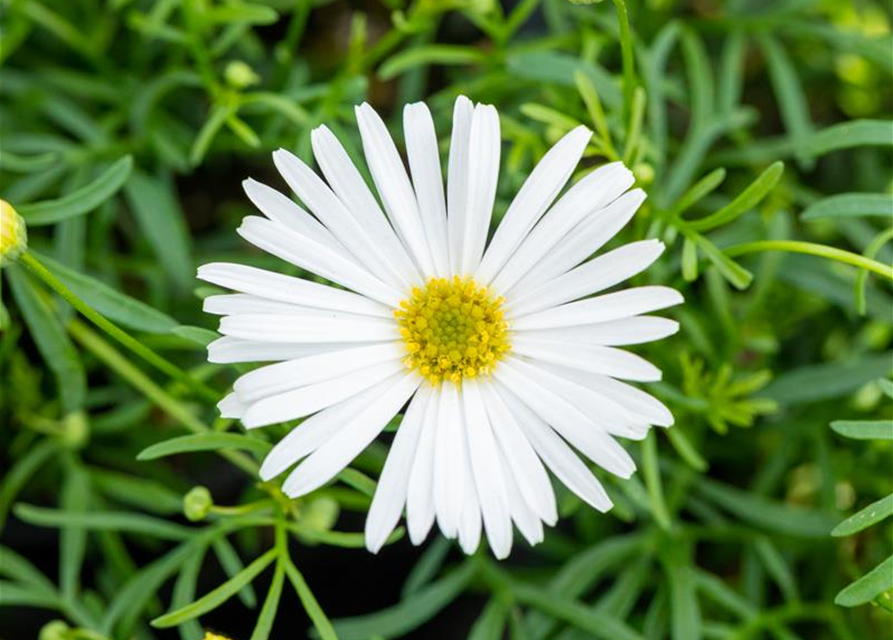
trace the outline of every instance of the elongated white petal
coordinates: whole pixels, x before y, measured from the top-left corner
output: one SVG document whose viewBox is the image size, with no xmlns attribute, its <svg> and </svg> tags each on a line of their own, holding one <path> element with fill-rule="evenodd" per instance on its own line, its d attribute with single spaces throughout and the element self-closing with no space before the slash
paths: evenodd
<svg viewBox="0 0 893 640">
<path fill-rule="evenodd" d="M 620 346 L 646 343 L 664 338 L 677 333 L 680 323 L 670 319 L 652 316 L 635 316 L 619 320 L 555 329 L 545 329 L 524 331 L 523 334 L 533 338 L 603 345 L 604 346 Z"/>
<path fill-rule="evenodd" d="M 511 294 L 519 296 L 559 276 L 585 260 L 597 251 L 623 228 L 634 215 L 647 196 L 641 189 L 635 189 L 622 195 L 606 207 L 593 211 L 565 233 L 558 243 L 560 250 L 549 251 L 536 262 L 536 268 L 529 270 L 511 290 Z"/>
<path fill-rule="evenodd" d="M 222 336 L 208 345 L 208 362 L 215 363 L 274 362 L 294 359 L 322 353 L 360 346 L 366 346 L 374 343 L 306 343 L 263 342 L 243 339 L 230 336 Z"/>
<path fill-rule="evenodd" d="M 368 297 L 393 307 L 398 305 L 403 296 L 397 290 L 384 283 L 362 267 L 358 266 L 351 256 L 336 252 L 310 239 L 279 224 L 259 217 L 250 216 L 245 218 L 237 231 L 242 237 L 256 246 L 278 257 L 342 285 Z"/>
<path fill-rule="evenodd" d="M 374 385 L 311 416 L 292 429 L 283 439 L 276 444 L 264 460 L 259 473 L 261 478 L 267 481 L 277 476 L 300 460 L 314 451 L 357 418 L 363 410 L 394 385 L 390 377 Z"/>
<path fill-rule="evenodd" d="M 592 134 L 585 126 L 579 126 L 564 136 L 545 154 L 524 183 L 512 202 L 495 233 L 491 242 L 475 275 L 475 280 L 484 285 L 489 284 L 556 197 L 568 180 L 581 157 Z"/>
<path fill-rule="evenodd" d="M 514 474 L 507 474 L 506 481 L 509 509 L 513 521 L 522 535 L 532 546 L 542 542 L 544 535 L 542 522 L 525 499 Z M 499 450 L 502 467 L 507 468 L 509 464 L 503 451 Z"/>
<path fill-rule="evenodd" d="M 234 388 L 242 401 L 249 403 L 296 388 L 329 380 L 371 366 L 403 358 L 406 354 L 405 348 L 399 343 L 388 342 L 369 346 L 363 346 L 315 355 L 265 366 L 243 375 L 234 383 Z"/>
<path fill-rule="evenodd" d="M 412 399 L 394 438 L 378 483 L 365 525 L 365 538 L 367 549 L 373 553 L 378 552 L 396 526 L 406 501 L 412 466 L 424 425 L 423 420 L 432 389 L 429 385 L 422 385 Z"/>
<path fill-rule="evenodd" d="M 463 382 L 462 400 L 464 417 L 467 429 L 470 462 L 482 514 L 483 524 L 486 531 L 488 542 L 495 556 L 500 559 L 507 557 L 512 547 L 512 531 L 507 492 L 504 475 L 511 472 L 501 466 L 497 443 L 487 416 L 480 390 L 480 383 L 473 378 Z"/>
<path fill-rule="evenodd" d="M 663 252 L 665 248 L 664 244 L 656 240 L 645 240 L 626 245 L 598 257 L 532 290 L 526 294 L 511 298 L 506 306 L 506 314 L 508 318 L 516 317 L 557 306 L 609 288 L 641 272 L 656 260 Z"/>
<path fill-rule="evenodd" d="M 513 331 L 521 332 L 529 330 L 557 328 L 611 321 L 630 317 L 680 304 L 684 300 L 677 290 L 655 285 L 624 290 L 570 303 L 513 319 L 511 327 Z"/>
<path fill-rule="evenodd" d="M 481 509 L 471 467 L 466 437 L 466 450 L 463 457 L 464 465 L 463 473 L 465 480 L 463 484 L 464 488 L 464 493 L 458 529 L 458 540 L 463 551 L 469 555 L 473 554 L 479 546 L 482 532 L 482 518 Z"/>
<path fill-rule="evenodd" d="M 513 393 L 497 382 L 495 388 L 513 413 L 538 454 L 558 479 L 583 500 L 598 510 L 604 512 L 610 510 L 613 504 L 599 481 L 571 448 L 556 432 Z"/>
<path fill-rule="evenodd" d="M 495 371 L 494 377 L 508 387 L 516 391 L 517 395 L 536 413 L 572 444 L 597 464 L 612 473 L 624 478 L 630 477 L 635 470 L 635 463 L 626 451 L 609 435 L 600 429 L 585 415 L 570 403 L 548 389 L 536 384 L 524 373 L 526 365 L 515 358 L 510 357 L 501 362 Z"/>
<path fill-rule="evenodd" d="M 492 282 L 493 289 L 505 296 L 519 280 L 551 252 L 565 234 L 587 215 L 612 202 L 633 184 L 635 177 L 620 163 L 612 163 L 594 171 L 575 184 L 543 217 L 538 225 L 534 227 Z"/>
<path fill-rule="evenodd" d="M 364 150 L 371 173 L 390 220 L 404 242 L 424 277 L 434 275 L 434 265 L 425 235 L 412 186 L 396 147 L 384 123 L 378 115 L 367 103 L 355 108 Z"/>
<path fill-rule="evenodd" d="M 438 525 L 446 537 L 455 538 L 457 534 L 464 493 L 464 428 L 460 411 L 458 390 L 454 384 L 448 382 L 441 385 L 435 445 L 434 484 L 433 489 L 434 501 Z"/>
<path fill-rule="evenodd" d="M 301 306 L 313 307 L 388 318 L 393 318 L 393 311 L 386 306 L 358 294 L 298 278 L 243 265 L 223 263 L 211 263 L 199 267 L 197 277 L 203 280 L 228 289 Z"/>
<path fill-rule="evenodd" d="M 438 277 L 447 277 L 451 275 L 449 259 L 446 208 L 442 172 L 435 129 L 431 113 L 423 102 L 407 105 L 404 109 L 404 128 L 408 159 L 412 176 L 412 181 L 425 234 L 432 256 L 435 272 Z"/>
<path fill-rule="evenodd" d="M 434 470 L 436 453 L 435 446 L 440 397 L 439 393 L 431 393 L 424 415 L 422 431 L 413 463 L 407 495 L 407 527 L 411 542 L 416 545 L 422 544 L 435 521 L 435 509 L 433 493 Z"/>
<path fill-rule="evenodd" d="M 539 360 L 623 379 L 641 381 L 657 381 L 661 379 L 661 372 L 657 367 L 638 355 L 615 348 L 561 341 L 538 340 L 521 334 L 513 338 L 512 347 L 514 353 Z"/>
<path fill-rule="evenodd" d="M 404 245 L 388 222 L 377 201 L 360 173 L 335 135 L 326 126 L 320 126 L 310 134 L 315 157 L 329 185 L 351 214 L 367 232 L 375 247 L 380 249 L 380 256 L 385 258 L 392 274 L 407 286 L 420 282 L 419 272 L 407 253 Z"/>
<path fill-rule="evenodd" d="M 484 382 L 481 387 L 486 408 L 504 460 L 514 477 L 521 495 L 539 519 L 553 525 L 557 520 L 557 508 L 554 493 L 547 473 L 528 440 L 518 425 L 515 418 L 489 383 Z"/>
<path fill-rule="evenodd" d="M 395 322 L 382 319 L 337 312 L 327 312 L 323 315 L 277 314 L 240 314 L 221 318 L 219 330 L 221 334 L 249 340 L 303 343 L 317 343 L 352 341 L 356 342 L 394 340 L 400 337 Z"/>
<path fill-rule="evenodd" d="M 248 428 L 254 428 L 300 418 L 331 406 L 372 386 L 382 380 L 395 375 L 403 370 L 403 364 L 397 360 L 376 365 L 327 381 L 310 385 L 264 398 L 252 404 L 242 418 L 242 423 Z"/>
<path fill-rule="evenodd" d="M 499 173 L 501 146 L 499 119 L 496 109 L 490 105 L 477 105 L 473 113 L 469 137 L 468 168 L 468 192 L 466 200 L 465 225 L 462 248 L 462 262 L 459 274 L 472 276 L 480 264 L 486 242 L 492 216 Z"/>
<path fill-rule="evenodd" d="M 419 386 L 421 379 L 414 373 L 402 372 L 391 377 L 392 384 L 388 390 L 383 393 L 360 412 L 357 417 L 299 464 L 283 484 L 283 491 L 291 497 L 297 497 L 315 490 L 330 480 L 350 463 L 381 431 L 412 395 Z"/>
<path fill-rule="evenodd" d="M 208 296 L 203 301 L 203 312 L 218 315 L 259 314 L 286 314 L 323 315 L 331 313 L 331 311 L 287 303 L 249 294 L 224 294 Z"/>
<path fill-rule="evenodd" d="M 454 106 L 448 169 L 447 192 L 449 250 L 451 269 L 454 274 L 461 273 L 467 209 L 469 166 L 469 148 L 471 124 L 474 108 L 470 100 L 464 96 L 458 96 Z"/>
<path fill-rule="evenodd" d="M 391 270 L 389 261 L 382 255 L 381 247 L 377 246 L 362 224 L 353 216 L 341 201 L 312 169 L 297 157 L 284 149 L 280 149 L 273 153 L 274 163 L 290 187 L 324 224 L 338 241 L 355 257 L 356 261 L 382 281 L 398 289 L 405 289 L 408 281 L 396 278 L 396 274 Z"/>
<path fill-rule="evenodd" d="M 217 403 L 217 407 L 220 413 L 221 417 L 236 419 L 241 418 L 247 408 L 247 405 L 239 399 L 236 393 L 230 393 Z"/>
</svg>

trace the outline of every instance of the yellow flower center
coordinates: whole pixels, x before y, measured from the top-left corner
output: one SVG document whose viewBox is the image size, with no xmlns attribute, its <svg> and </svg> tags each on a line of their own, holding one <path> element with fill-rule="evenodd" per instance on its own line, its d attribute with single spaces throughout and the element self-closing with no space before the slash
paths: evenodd
<svg viewBox="0 0 893 640">
<path fill-rule="evenodd" d="M 9 203 L 0 198 L 0 265 L 12 262 L 27 248 L 27 236 L 25 223 L 21 217 Z"/>
<path fill-rule="evenodd" d="M 501 297 L 493 297 L 485 287 L 479 287 L 472 279 L 455 276 L 450 280 L 442 278 L 431 278 L 424 287 L 415 287 L 408 299 L 401 301 L 399 309 L 394 312 L 409 355 L 405 360 L 406 366 L 417 371 L 434 385 L 446 380 L 456 382 L 483 374 L 489 374 L 498 360 L 510 350 L 507 324 L 503 318 Z"/>
</svg>

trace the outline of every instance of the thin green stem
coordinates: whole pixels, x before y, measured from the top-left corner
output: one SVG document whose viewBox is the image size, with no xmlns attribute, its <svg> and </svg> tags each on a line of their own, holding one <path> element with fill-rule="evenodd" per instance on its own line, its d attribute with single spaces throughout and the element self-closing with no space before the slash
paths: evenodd
<svg viewBox="0 0 893 640">
<path fill-rule="evenodd" d="M 632 110 L 636 84 L 634 50 L 625 0 L 613 0 L 617 11 L 620 31 L 620 38 L 623 72 L 624 115 L 629 116 Z"/>
<path fill-rule="evenodd" d="M 19 259 L 27 268 L 86 318 L 132 352 L 160 371 L 188 386 L 204 399 L 217 403 L 221 395 L 149 348 L 103 316 L 78 297 L 50 271 L 30 253 L 26 252 Z"/>
<path fill-rule="evenodd" d="M 893 281 L 893 268 L 861 255 L 832 247 L 799 241 L 777 241 L 769 240 L 738 244 L 723 250 L 727 257 L 736 257 L 745 254 L 768 251 L 782 251 L 807 254 L 822 257 L 865 269 Z"/>
<path fill-rule="evenodd" d="M 859 314 L 864 316 L 867 309 L 867 303 L 866 290 L 868 270 L 860 270 L 857 276 L 855 286 L 856 303 Z M 875 237 L 868 245 L 863 254 L 866 259 L 873 259 L 883 246 L 893 238 L 893 228 L 879 232 Z"/>
<path fill-rule="evenodd" d="M 194 433 L 204 433 L 212 430 L 196 417 L 188 408 L 158 385 L 133 364 L 111 345 L 91 330 L 86 325 L 75 319 L 69 325 L 69 332 L 77 341 L 136 388 L 148 399 L 153 402 L 190 431 Z M 258 466 L 252 459 L 240 452 L 228 450 L 219 450 L 220 454 L 253 477 L 257 474 Z"/>
</svg>

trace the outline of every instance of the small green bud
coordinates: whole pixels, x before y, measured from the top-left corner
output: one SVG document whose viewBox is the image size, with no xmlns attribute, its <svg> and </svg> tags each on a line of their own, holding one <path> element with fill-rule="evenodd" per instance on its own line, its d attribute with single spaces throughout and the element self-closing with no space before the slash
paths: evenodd
<svg viewBox="0 0 893 640">
<path fill-rule="evenodd" d="M 638 163 L 632 169 L 635 177 L 640 185 L 645 186 L 649 185 L 654 181 L 655 173 L 653 166 L 646 163 Z"/>
<path fill-rule="evenodd" d="M 70 636 L 69 634 L 70 628 L 63 620 L 53 620 L 42 627 L 38 635 L 39 640 L 68 640 Z"/>
<path fill-rule="evenodd" d="M 27 248 L 27 234 L 25 222 L 12 206 L 4 200 L 0 199 L 0 266 L 14 262 Z"/>
<path fill-rule="evenodd" d="M 312 529 L 319 531 L 328 531 L 332 529 L 338 519 L 339 513 L 339 506 L 336 500 L 329 497 L 320 497 L 312 500 L 305 504 L 302 509 L 301 516 L 302 522 Z"/>
<path fill-rule="evenodd" d="M 189 491 L 184 497 L 183 505 L 185 518 L 193 522 L 203 521 L 207 516 L 214 503 L 210 492 L 205 486 L 196 486 Z"/>
<path fill-rule="evenodd" d="M 61 441 L 68 448 L 75 450 L 82 449 L 87 443 L 89 439 L 89 426 L 87 416 L 83 411 L 76 411 L 65 416 L 62 422 Z"/>
<path fill-rule="evenodd" d="M 260 76 L 246 63 L 242 61 L 236 60 L 228 63 L 225 69 L 224 74 L 227 84 L 236 89 L 244 89 L 250 86 L 258 84 L 261 80 Z"/>
</svg>

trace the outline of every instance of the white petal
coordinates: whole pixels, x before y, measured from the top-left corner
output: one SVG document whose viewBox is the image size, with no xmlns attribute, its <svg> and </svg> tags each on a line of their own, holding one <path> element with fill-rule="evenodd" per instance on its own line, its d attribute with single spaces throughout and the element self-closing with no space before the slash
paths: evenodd
<svg viewBox="0 0 893 640">
<path fill-rule="evenodd" d="M 466 440 L 466 449 L 464 457 L 464 472 L 465 476 L 463 504 L 459 522 L 458 535 L 459 544 L 464 552 L 469 555 L 473 554 L 479 546 L 482 532 L 482 520 L 481 509 L 477 494 L 470 463 Z"/>
<path fill-rule="evenodd" d="M 610 510 L 613 504 L 599 481 L 561 437 L 517 397 L 498 382 L 494 387 L 517 418 L 519 424 L 542 459 L 561 482 L 582 499 L 598 510 L 604 512 Z"/>
<path fill-rule="evenodd" d="M 457 534 L 465 488 L 464 463 L 465 431 L 460 411 L 458 390 L 453 383 L 446 382 L 441 385 L 438 415 L 437 435 L 435 441 L 434 476 L 433 495 L 438 525 L 446 537 L 455 538 Z"/>
<path fill-rule="evenodd" d="M 310 356 L 261 367 L 243 375 L 234 384 L 234 388 L 243 402 L 251 403 L 263 398 L 307 385 L 321 382 L 342 376 L 354 371 L 382 363 L 400 359 L 406 356 L 405 348 L 400 343 L 387 342 L 379 344 L 368 345 Z"/>
<path fill-rule="evenodd" d="M 241 314 L 221 318 L 219 330 L 221 334 L 249 340 L 303 343 L 314 342 L 355 342 L 392 340 L 399 339 L 400 335 L 395 322 L 382 319 L 337 312 L 327 312 L 323 315 L 277 314 Z"/>
<path fill-rule="evenodd" d="M 524 183 L 512 202 L 495 233 L 493 238 L 475 275 L 475 280 L 484 285 L 489 284 L 524 238 L 554 200 L 568 180 L 579 161 L 592 134 L 585 126 L 579 126 L 567 134 L 546 153 Z"/>
<path fill-rule="evenodd" d="M 208 362 L 215 363 L 274 362 L 295 359 L 326 352 L 367 345 L 374 343 L 289 343 L 246 340 L 229 336 L 222 336 L 208 345 Z"/>
<path fill-rule="evenodd" d="M 203 311 L 210 314 L 219 315 L 252 314 L 283 314 L 292 313 L 296 314 L 317 315 L 331 313 L 329 311 L 287 303 L 249 294 L 240 294 L 224 294 L 208 296 L 203 301 Z"/>
<path fill-rule="evenodd" d="M 620 163 L 612 163 L 596 170 L 586 176 L 571 188 L 545 215 L 537 226 L 533 228 L 493 281 L 492 285 L 494 289 L 504 295 L 529 271 L 547 256 L 558 243 L 581 219 L 611 202 L 632 186 L 635 177 Z"/>
<path fill-rule="evenodd" d="M 659 381 L 661 377 L 661 370 L 640 356 L 629 352 L 611 347 L 572 342 L 541 340 L 520 334 L 512 337 L 512 349 L 514 353 L 543 361 L 622 379 L 640 381 Z"/>
<path fill-rule="evenodd" d="M 248 428 L 259 427 L 304 417 L 344 400 L 374 385 L 380 381 L 403 371 L 404 365 L 399 361 L 392 361 L 370 367 L 330 380 L 264 398 L 251 405 L 242 418 L 242 424 Z"/>
<path fill-rule="evenodd" d="M 343 469 L 364 449 L 368 446 L 418 388 L 421 381 L 417 374 L 401 372 L 390 379 L 392 383 L 390 388 L 373 401 L 352 421 L 298 465 L 283 484 L 283 491 L 289 496 L 294 498 L 308 493 L 322 486 Z"/>
<path fill-rule="evenodd" d="M 285 150 L 280 149 L 273 153 L 274 163 L 291 188 L 324 224 L 338 240 L 356 259 L 356 261 L 384 282 L 398 289 L 405 289 L 409 282 L 404 278 L 398 278 L 391 268 L 391 264 L 382 254 L 382 249 L 378 246 L 360 223 L 314 171 L 296 156 Z"/>
<path fill-rule="evenodd" d="M 555 329 L 542 329 L 522 332 L 530 337 L 551 340 L 564 340 L 570 342 L 578 342 L 608 346 L 620 346 L 646 343 L 664 338 L 677 333 L 680 323 L 670 319 L 652 316 L 635 316 L 619 320 Z"/>
<path fill-rule="evenodd" d="M 412 176 L 412 181 L 425 234 L 432 255 L 436 276 L 448 278 L 451 273 L 449 261 L 447 223 L 443 181 L 437 138 L 432 117 L 426 105 L 422 102 L 408 105 L 404 109 L 404 129 L 408 159 Z"/>
<path fill-rule="evenodd" d="M 413 463 L 407 495 L 407 526 L 411 542 L 417 546 L 424 541 L 434 522 L 435 512 L 433 489 L 435 447 L 439 398 L 440 393 L 432 393 L 423 418 L 422 431 Z"/>
<path fill-rule="evenodd" d="M 310 238 L 334 251 L 345 252 L 345 247 L 318 221 L 287 196 L 264 184 L 251 179 L 246 179 L 242 184 L 243 188 L 251 201 L 267 218 Z"/>
<path fill-rule="evenodd" d="M 365 537 L 367 549 L 373 553 L 377 553 L 397 525 L 406 500 L 412 466 L 424 425 L 423 421 L 425 412 L 431 393 L 431 386 L 423 385 L 412 399 L 392 443 L 374 495 L 365 524 Z"/>
<path fill-rule="evenodd" d="M 587 259 L 618 233 L 630 220 L 646 197 L 645 193 L 640 189 L 635 189 L 622 195 L 609 205 L 591 213 L 569 230 L 558 242 L 555 249 L 547 252 L 536 264 L 536 268 L 528 271 L 510 291 L 515 295 L 520 295 L 562 274 Z"/>
<path fill-rule="evenodd" d="M 551 391 L 534 382 L 524 373 L 527 365 L 514 358 L 508 358 L 500 362 L 493 376 L 520 397 L 529 407 L 573 445 L 597 464 L 612 473 L 624 478 L 630 477 L 635 470 L 635 463 L 626 451 L 609 435 L 600 429 L 585 415 L 570 403 Z"/>
<path fill-rule="evenodd" d="M 397 290 L 381 281 L 364 268 L 356 264 L 352 256 L 343 252 L 337 252 L 279 224 L 259 217 L 249 216 L 244 219 L 237 232 L 249 242 L 271 254 L 387 305 L 397 306 L 403 297 Z"/>
<path fill-rule="evenodd" d="M 655 240 L 645 240 L 625 245 L 598 257 L 522 295 L 510 298 L 505 310 L 508 318 L 518 317 L 578 299 L 614 286 L 641 272 L 654 262 L 663 252 L 665 247 L 662 242 Z"/>
<path fill-rule="evenodd" d="M 454 107 L 448 169 L 447 192 L 449 251 L 452 273 L 461 273 L 467 207 L 469 167 L 469 147 L 471 124 L 474 108 L 470 100 L 464 96 L 459 96 L 456 100 Z"/>
<path fill-rule="evenodd" d="M 506 477 L 506 483 L 509 508 L 512 519 L 521 533 L 531 546 L 542 542 L 544 535 L 542 523 L 523 496 L 514 475 L 510 474 Z M 503 452 L 500 450 L 500 459 L 505 469 L 509 466 Z"/>
<path fill-rule="evenodd" d="M 462 248 L 462 261 L 459 273 L 463 275 L 473 275 L 480 263 L 486 242 L 492 216 L 499 173 L 501 143 L 498 112 L 492 105 L 477 105 L 473 113 L 469 137 L 468 176 L 468 191 L 466 200 L 465 225 Z"/>
<path fill-rule="evenodd" d="M 644 286 L 602 295 L 556 307 L 514 319 L 511 324 L 511 329 L 518 332 L 537 329 L 559 328 L 618 320 L 669 307 L 684 302 L 681 295 L 677 290 L 659 286 Z"/>
<path fill-rule="evenodd" d="M 362 225 L 372 239 L 375 246 L 381 248 L 381 255 L 389 262 L 392 273 L 403 281 L 411 284 L 420 281 L 419 273 L 393 229 L 388 222 L 377 201 L 357 168 L 333 133 L 324 125 L 312 131 L 311 139 L 315 157 L 331 188 L 357 221 Z"/>
<path fill-rule="evenodd" d="M 504 474 L 511 472 L 502 467 L 499 457 L 498 446 L 485 410 L 479 384 L 474 378 L 463 382 L 462 398 L 464 419 L 467 426 L 467 432 L 470 461 L 485 528 L 489 544 L 496 558 L 503 559 L 509 555 L 512 545 L 512 529 Z"/>
<path fill-rule="evenodd" d="M 547 473 L 528 440 L 518 425 L 514 417 L 497 394 L 491 388 L 491 384 L 483 383 L 481 387 L 486 408 L 501 451 L 508 468 L 512 473 L 523 498 L 540 519 L 553 525 L 557 520 L 557 508 L 554 493 Z"/>
<path fill-rule="evenodd" d="M 239 400 L 239 399 L 235 393 L 230 393 L 217 403 L 217 407 L 222 418 L 229 418 L 236 419 L 241 418 L 247 408 L 246 404 Z"/>
<path fill-rule="evenodd" d="M 356 107 L 356 113 L 364 150 L 369 168 L 390 220 L 409 250 L 424 276 L 434 275 L 434 265 L 424 232 L 414 193 L 401 158 L 384 123 L 378 115 L 367 103 Z"/>
<path fill-rule="evenodd" d="M 199 267 L 197 277 L 203 280 L 225 288 L 270 299 L 298 305 L 389 318 L 393 318 L 393 311 L 386 306 L 358 294 L 303 279 L 272 272 L 257 268 L 243 265 L 222 263 L 211 263 Z"/>
<path fill-rule="evenodd" d="M 393 385 L 393 381 L 388 378 L 349 398 L 333 405 L 311 416 L 292 429 L 284 438 L 277 443 L 266 457 L 259 472 L 261 479 L 267 481 L 277 476 L 301 459 L 314 451 L 353 421 L 374 401 L 388 391 Z"/>
</svg>

